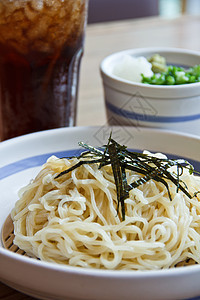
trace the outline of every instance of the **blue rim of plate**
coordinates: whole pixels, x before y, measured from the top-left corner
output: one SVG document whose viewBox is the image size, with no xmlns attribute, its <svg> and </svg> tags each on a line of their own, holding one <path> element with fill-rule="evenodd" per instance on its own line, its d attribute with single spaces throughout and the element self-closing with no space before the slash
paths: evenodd
<svg viewBox="0 0 200 300">
<path fill-rule="evenodd" d="M 24 171 L 28 169 L 42 166 L 47 160 L 47 159 L 53 155 L 57 156 L 59 158 L 76 156 L 80 155 L 81 152 L 83 152 L 83 149 L 73 149 L 69 150 L 55 152 L 45 153 L 40 155 L 28 157 L 6 165 L 0 168 L 0 180 L 1 180 L 17 173 Z M 193 165 L 195 170 L 200 172 L 200 161 L 195 161 L 197 160 L 190 159 L 183 157 L 179 157 L 176 155 L 166 154 L 168 158 L 174 159 L 181 158 L 187 160 Z M 139 152 L 141 152 L 141 150 L 135 149 L 130 149 L 128 150 Z M 158 151 L 153 151 L 154 153 Z"/>
</svg>

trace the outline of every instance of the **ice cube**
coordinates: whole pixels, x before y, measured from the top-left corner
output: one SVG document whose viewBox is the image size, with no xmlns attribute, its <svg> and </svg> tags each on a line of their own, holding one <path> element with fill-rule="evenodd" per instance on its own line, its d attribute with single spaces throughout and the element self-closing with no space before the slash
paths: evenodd
<svg viewBox="0 0 200 300">
<path fill-rule="evenodd" d="M 34 10 L 39 11 L 41 11 L 42 10 L 44 5 L 43 0 L 32 0 L 31 2 L 31 6 Z"/>
<path fill-rule="evenodd" d="M 30 40 L 32 40 L 40 38 L 45 38 L 49 24 L 51 24 L 51 18 L 49 21 L 49 18 L 45 16 L 42 16 L 44 17 L 40 19 L 34 24 L 32 24 L 32 25 L 27 32 L 27 35 Z"/>
<path fill-rule="evenodd" d="M 40 40 L 36 40 L 32 45 L 32 49 L 36 51 L 47 53 L 51 53 L 53 51 L 52 46 L 50 43 Z"/>
<path fill-rule="evenodd" d="M 54 0 L 44 0 L 44 1 L 47 7 L 48 6 L 53 6 L 54 4 Z"/>
<path fill-rule="evenodd" d="M 36 17 L 38 13 L 37 11 L 32 9 L 32 8 L 27 5 L 26 5 L 24 9 L 25 14 L 27 18 L 31 21 L 33 21 Z"/>
</svg>

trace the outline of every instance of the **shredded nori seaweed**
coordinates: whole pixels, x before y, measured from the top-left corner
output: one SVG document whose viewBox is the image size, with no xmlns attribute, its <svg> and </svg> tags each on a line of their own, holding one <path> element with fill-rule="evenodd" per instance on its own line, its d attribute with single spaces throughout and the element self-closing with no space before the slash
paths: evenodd
<svg viewBox="0 0 200 300">
<path fill-rule="evenodd" d="M 107 165 L 111 165 L 115 182 L 118 202 L 117 211 L 118 213 L 120 205 L 121 207 L 122 220 L 125 220 L 125 199 L 129 197 L 129 191 L 147 182 L 152 179 L 163 184 L 166 188 L 168 193 L 169 199 L 172 200 L 170 192 L 169 186 L 166 180 L 170 180 L 177 188 L 177 193 L 180 189 L 184 194 L 190 198 L 196 197 L 200 191 L 195 192 L 193 196 L 190 194 L 185 183 L 179 179 L 182 174 L 184 169 L 188 169 L 190 174 L 194 173 L 199 174 L 187 160 L 181 159 L 158 158 L 147 154 L 129 151 L 125 145 L 121 145 L 110 137 L 107 144 L 102 147 L 103 151 L 79 141 L 79 145 L 87 150 L 77 157 L 80 162 L 58 174 L 55 178 L 56 179 L 85 164 L 92 164 L 96 163 L 99 164 L 99 169 Z M 129 184 L 127 183 L 126 170 L 131 170 L 143 176 L 142 177 Z M 176 166 L 177 171 L 172 173 L 169 169 L 173 166 Z"/>
</svg>

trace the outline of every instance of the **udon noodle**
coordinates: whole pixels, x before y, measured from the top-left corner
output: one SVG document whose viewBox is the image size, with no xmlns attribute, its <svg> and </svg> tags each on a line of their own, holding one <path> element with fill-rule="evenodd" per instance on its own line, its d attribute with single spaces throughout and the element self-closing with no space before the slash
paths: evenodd
<svg viewBox="0 0 200 300">
<path fill-rule="evenodd" d="M 62 159 L 52 156 L 47 161 L 35 179 L 31 181 L 28 185 L 20 190 L 19 199 L 11 213 L 14 223 L 15 243 L 29 255 L 50 262 L 88 268 L 128 270 L 145 270 L 171 268 L 175 266 L 180 262 L 190 259 L 200 264 L 200 194 L 190 199 L 181 191 L 177 192 L 177 188 L 172 182 L 168 182 L 172 200 L 171 202 L 166 188 L 162 183 L 151 180 L 129 192 L 129 196 L 125 201 L 126 216 L 125 220 L 121 220 L 121 212 L 117 210 L 117 195 L 112 170 L 110 164 L 99 169 L 97 164 L 85 164 L 67 174 L 55 179 L 55 175 L 76 163 L 79 158 L 67 159 Z M 192 194 L 200 189 L 200 177 L 189 174 L 189 170 L 184 170 L 181 179 Z M 129 183 L 141 176 L 127 169 L 126 174 Z"/>
</svg>

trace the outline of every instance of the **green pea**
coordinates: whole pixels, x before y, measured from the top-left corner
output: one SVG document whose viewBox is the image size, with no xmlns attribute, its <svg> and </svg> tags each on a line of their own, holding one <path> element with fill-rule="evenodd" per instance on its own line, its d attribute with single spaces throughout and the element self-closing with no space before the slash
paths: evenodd
<svg viewBox="0 0 200 300">
<path fill-rule="evenodd" d="M 176 82 L 174 77 L 170 75 L 169 75 L 167 76 L 166 77 L 166 84 L 169 85 L 174 85 L 175 83 Z"/>
</svg>

